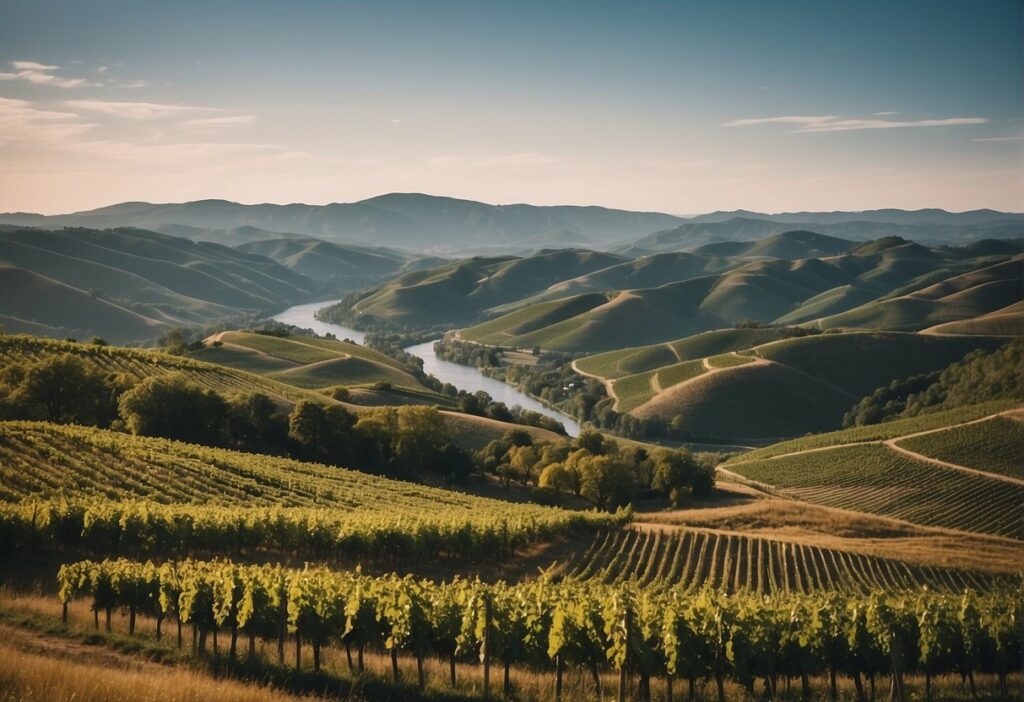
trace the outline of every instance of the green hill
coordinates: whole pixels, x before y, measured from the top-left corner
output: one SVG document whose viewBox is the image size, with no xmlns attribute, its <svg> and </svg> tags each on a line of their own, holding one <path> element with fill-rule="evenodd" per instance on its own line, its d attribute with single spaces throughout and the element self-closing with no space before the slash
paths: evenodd
<svg viewBox="0 0 1024 702">
<path fill-rule="evenodd" d="M 767 259 L 751 260 L 725 272 L 681 280 L 656 287 L 632 289 L 608 294 L 607 301 L 593 295 L 583 295 L 568 305 L 582 308 L 573 318 L 558 317 L 553 323 L 541 324 L 552 308 L 545 303 L 532 304 L 461 332 L 464 338 L 484 343 L 532 347 L 568 352 L 595 352 L 669 341 L 747 321 L 781 324 L 805 323 L 831 313 L 819 324 L 829 327 L 850 326 L 900 329 L 928 327 L 939 313 L 923 308 L 941 306 L 948 315 L 973 316 L 1017 302 L 1020 294 L 1020 256 L 1012 259 L 997 256 L 965 257 L 963 253 L 940 252 L 895 237 L 865 244 L 844 255 L 795 260 Z M 918 321 L 909 325 L 892 314 L 866 318 L 862 310 L 889 309 L 885 306 L 911 297 L 921 309 L 918 314 L 908 309 L 907 316 Z M 591 276 L 598 279 L 616 269 L 607 269 Z M 564 284 L 581 285 L 582 278 Z M 928 296 L 944 299 L 937 303 Z"/>
<path fill-rule="evenodd" d="M 261 369 L 245 370 L 148 350 L 67 342 L 21 335 L 0 335 L 0 362 L 11 363 L 62 353 L 71 353 L 82 357 L 106 371 L 125 374 L 137 379 L 173 373 L 182 373 L 193 383 L 226 395 L 260 392 L 287 406 L 303 400 L 325 403 L 336 402 L 324 394 L 270 377 Z M 514 428 L 526 430 L 539 441 L 551 441 L 560 438 L 557 434 L 547 430 L 519 425 L 452 411 L 443 411 L 444 415 L 460 446 L 477 449 Z M 341 403 L 354 413 L 364 410 L 366 405 Z M 423 404 L 435 404 L 424 399 Z"/>
<path fill-rule="evenodd" d="M 155 337 L 171 327 L 164 322 L 146 317 L 122 306 L 95 296 L 88 292 L 21 268 L 0 263 L 0 323 L 9 332 L 61 337 L 83 338 L 98 334 L 116 343 Z"/>
<path fill-rule="evenodd" d="M 787 496 L 822 505 L 871 513 L 929 526 L 936 526 L 1024 539 L 1024 483 L 1003 478 L 1005 471 L 998 452 L 1001 447 L 1020 448 L 1021 437 L 1016 419 L 997 423 L 963 424 L 998 410 L 989 405 L 930 415 L 922 417 L 879 425 L 884 433 L 872 435 L 869 426 L 823 436 L 824 441 L 804 440 L 741 456 L 724 464 L 727 469 L 746 478 L 774 487 Z M 936 463 L 916 450 L 958 459 L 954 465 Z M 993 460 L 998 473 L 977 473 L 993 467 Z M 955 434 L 971 427 L 959 437 Z"/>
<path fill-rule="evenodd" d="M 259 241 L 238 246 L 238 250 L 264 256 L 308 278 L 330 284 L 336 290 L 351 290 L 370 286 L 401 272 L 408 261 L 408 257 L 392 250 L 337 244 L 317 239 L 292 238 L 284 239 L 279 238 Z"/>
<path fill-rule="evenodd" d="M 1024 300 L 1024 255 L 1017 255 L 1011 259 L 953 276 L 909 293 L 869 303 L 840 314 L 835 314 L 816 321 L 822 328 L 850 327 L 866 327 L 902 330 L 918 330 L 949 322 L 966 320 L 1002 310 Z"/>
<path fill-rule="evenodd" d="M 845 253 L 855 246 L 855 242 L 809 231 L 798 230 L 785 232 L 752 242 L 723 242 L 707 244 L 693 250 L 693 253 L 713 256 L 751 258 L 756 257 L 790 259 L 815 258 Z"/>
<path fill-rule="evenodd" d="M 320 389 L 338 385 L 371 385 L 380 381 L 419 390 L 426 390 L 415 377 L 389 357 L 361 345 L 340 341 L 310 337 L 280 337 L 244 332 L 222 332 L 208 339 L 205 348 L 191 354 L 195 358 L 217 364 L 262 374 L 266 377 L 303 388 Z"/>
<path fill-rule="evenodd" d="M 793 335 L 795 330 L 782 328 L 745 328 L 710 332 L 669 343 L 609 352 L 576 360 L 576 369 L 610 383 L 616 410 L 644 418 L 673 422 L 693 436 L 706 439 L 763 440 L 840 427 L 844 414 L 862 397 L 894 381 L 943 369 L 976 349 L 993 350 L 1005 343 L 1007 338 L 978 336 L 942 336 L 895 332 L 863 332 Z"/>
<path fill-rule="evenodd" d="M 535 294 L 557 282 L 622 262 L 622 258 L 614 255 L 584 250 L 547 251 L 527 258 L 473 258 L 426 270 L 419 270 L 402 275 L 361 297 L 332 307 L 321 313 L 325 319 L 335 318 L 360 324 L 385 323 L 396 326 L 418 327 L 472 323 L 486 317 L 489 309 L 517 301 Z"/>
<path fill-rule="evenodd" d="M 56 305 L 29 293 L 15 296 L 5 289 L 2 312 L 10 318 L 31 322 L 34 326 L 15 325 L 14 330 L 80 329 L 118 341 L 138 341 L 154 337 L 166 326 L 183 326 L 276 309 L 307 298 L 316 287 L 310 280 L 266 258 L 215 244 L 194 242 L 149 231 L 125 229 L 111 230 L 68 229 L 59 231 L 17 230 L 0 232 L 0 264 L 34 274 L 20 277 L 20 284 L 40 288 L 47 279 L 64 287 L 50 287 L 49 296 L 80 300 L 83 296 L 107 302 L 109 306 L 85 303 L 72 324 Z M 142 319 L 131 322 L 131 313 Z"/>
</svg>

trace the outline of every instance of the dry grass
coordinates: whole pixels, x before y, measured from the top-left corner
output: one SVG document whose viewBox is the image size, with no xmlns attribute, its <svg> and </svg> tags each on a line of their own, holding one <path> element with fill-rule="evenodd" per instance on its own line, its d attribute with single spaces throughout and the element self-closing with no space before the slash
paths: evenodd
<svg viewBox="0 0 1024 702">
<path fill-rule="evenodd" d="M 0 701 L 90 702 L 200 702 L 210 700 L 221 702 L 283 702 L 305 699 L 264 687 L 230 680 L 218 680 L 199 672 L 180 668 L 161 668 L 153 666 L 133 669 L 73 662 L 62 657 L 53 657 L 20 651 L 4 642 L 0 647 Z"/>
<path fill-rule="evenodd" d="M 332 698 L 323 695 L 300 697 L 266 687 L 223 678 L 218 679 L 191 665 L 170 666 L 150 662 L 140 655 L 116 652 L 99 637 L 87 644 L 74 640 L 92 629 L 92 616 L 85 602 L 78 601 L 69 608 L 70 633 L 58 636 L 0 623 L 0 702 L 33 702 L 40 700 L 67 702 L 133 701 L 188 702 L 201 700 L 271 702 Z M 343 698 L 352 702 L 389 699 L 422 700 L 480 699 L 482 691 L 482 666 L 462 661 L 457 667 L 458 685 L 454 691 L 448 683 L 448 662 L 435 659 L 425 660 L 426 692 L 420 697 L 409 686 L 415 683 L 415 660 L 401 655 L 400 668 L 405 688 L 392 688 L 383 682 L 390 678 L 390 658 L 385 652 L 367 652 L 364 678 L 352 680 L 343 650 L 330 647 L 323 650 L 324 671 L 340 681 L 352 681 L 352 692 Z M 499 661 L 491 670 L 492 697 L 527 702 L 553 702 L 553 674 L 514 666 L 510 672 L 512 696 L 501 696 L 502 669 Z M 614 700 L 617 676 L 609 671 L 601 675 L 603 694 L 598 696 L 588 673 L 570 666 L 564 677 L 563 700 Z M 61 613 L 57 598 L 0 590 L 0 609 L 36 615 L 56 627 Z M 934 682 L 937 700 L 969 700 L 957 676 L 939 676 Z M 978 675 L 979 700 L 998 700 L 994 676 Z M 139 616 L 137 639 L 154 644 L 155 621 Z M 814 677 L 811 682 L 814 702 L 828 699 L 826 680 Z M 743 689 L 730 682 L 726 683 L 727 699 L 732 702 L 749 699 Z M 852 682 L 839 678 L 840 701 L 854 700 Z M 653 700 L 665 700 L 665 680 L 655 678 L 652 682 Z M 274 645 L 259 645 L 257 652 L 266 661 L 276 660 Z M 699 684 L 700 699 L 714 699 L 713 683 Z M 116 614 L 113 620 L 114 633 L 126 631 L 126 618 Z M 922 681 L 912 676 L 907 680 L 912 692 L 921 691 Z M 686 694 L 684 681 L 676 681 L 675 692 L 677 700 Z M 1010 676 L 1011 691 L 1019 686 L 1018 676 Z M 879 680 L 879 695 L 883 696 L 887 681 Z M 310 664 L 308 648 L 304 660 L 304 672 Z M 164 629 L 173 639 L 173 624 Z M 289 664 L 294 649 L 289 645 Z"/>
<path fill-rule="evenodd" d="M 638 512 L 636 517 L 642 529 L 657 525 L 683 526 L 775 538 L 781 540 L 928 565 L 975 570 L 994 573 L 1016 573 L 1024 570 L 1024 551 L 1017 540 L 944 529 L 918 526 L 903 521 L 772 497 L 752 500 L 738 500 L 729 505 L 656 512 Z"/>
</svg>

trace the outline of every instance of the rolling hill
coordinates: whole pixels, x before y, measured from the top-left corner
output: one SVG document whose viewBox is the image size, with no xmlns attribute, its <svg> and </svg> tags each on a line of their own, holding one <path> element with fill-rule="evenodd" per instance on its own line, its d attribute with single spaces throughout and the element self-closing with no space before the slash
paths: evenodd
<svg viewBox="0 0 1024 702">
<path fill-rule="evenodd" d="M 344 303 L 332 307 L 320 313 L 327 319 L 351 322 L 357 325 L 383 322 L 395 326 L 422 326 L 463 324 L 478 321 L 491 308 L 511 303 L 533 295 L 562 280 L 602 269 L 624 261 L 621 257 L 593 251 L 569 249 L 543 252 L 527 258 L 502 257 L 474 258 L 455 262 L 431 269 L 407 273 Z"/>
<path fill-rule="evenodd" d="M 813 322 L 818 326 L 893 329 L 919 329 L 956 318 L 969 318 L 1012 305 L 1021 299 L 1020 255 L 965 257 L 962 252 L 942 252 L 894 237 L 864 244 L 843 255 L 793 260 L 761 259 L 746 262 L 723 273 L 686 279 L 651 288 L 637 288 L 599 295 L 591 293 L 563 299 L 560 304 L 537 303 L 461 331 L 462 338 L 487 344 L 548 349 L 569 352 L 594 352 L 668 341 L 749 321 L 793 325 Z"/>
<path fill-rule="evenodd" d="M 100 227 L 139 227 L 157 230 L 172 224 L 202 230 L 232 230 L 243 226 L 309 236 L 340 243 L 405 246 L 419 250 L 458 250 L 467 246 L 501 244 L 511 249 L 556 244 L 570 235 L 596 242 L 622 241 L 679 224 L 681 218 L 659 213 L 633 212 L 596 207 L 560 206 L 546 207 L 523 204 L 499 205 L 413 193 L 392 193 L 353 203 L 334 203 L 326 205 L 274 204 L 247 205 L 223 200 L 206 200 L 183 203 L 128 202 L 87 211 L 49 217 L 22 213 L 0 214 L 0 222 L 41 227 L 77 226 Z"/>
<path fill-rule="evenodd" d="M 422 391 L 427 390 L 415 377 L 404 369 L 393 359 L 359 344 L 313 337 L 279 337 L 236 331 L 219 333 L 207 339 L 205 348 L 192 353 L 191 357 L 220 365 L 256 373 L 287 384 L 309 389 L 320 389 L 336 386 L 366 386 L 381 382 Z"/>
<path fill-rule="evenodd" d="M 409 257 L 393 250 L 336 244 L 318 239 L 296 238 L 281 239 L 277 238 L 242 244 L 237 247 L 240 251 L 264 256 L 310 279 L 325 283 L 337 290 L 353 290 L 374 285 L 382 280 L 402 272 L 410 261 Z"/>
<path fill-rule="evenodd" d="M 284 382 L 268 376 L 264 368 L 255 368 L 251 371 L 149 350 L 51 340 L 24 335 L 0 335 L 0 361 L 10 363 L 64 353 L 77 355 L 111 373 L 122 373 L 137 379 L 173 373 L 182 373 L 193 383 L 226 395 L 260 392 L 286 407 L 305 400 L 327 404 L 339 402 L 320 392 Z M 452 427 L 456 442 L 465 448 L 478 449 L 513 428 L 522 428 L 538 440 L 554 440 L 560 437 L 549 431 L 451 411 L 442 411 L 447 423 Z M 348 410 L 359 413 L 366 406 L 341 402 Z M 310 349 L 308 353 L 315 354 L 317 349 Z M 425 399 L 422 404 L 435 404 Z"/>
<path fill-rule="evenodd" d="M 67 229 L 58 231 L 18 230 L 0 231 L 0 260 L 12 285 L 3 287 L 1 306 L 11 331 L 81 331 L 102 336 L 116 342 L 137 341 L 154 338 L 164 329 L 273 310 L 307 298 L 315 288 L 313 281 L 264 257 L 246 253 L 216 244 L 194 242 L 158 233 L 133 229 L 100 230 Z"/>
<path fill-rule="evenodd" d="M 794 331 L 780 328 L 724 330 L 707 333 L 665 344 L 616 351 L 578 359 L 573 366 L 580 372 L 600 378 L 616 401 L 614 409 L 645 419 L 673 420 L 693 436 L 710 440 L 757 441 L 837 428 L 847 410 L 860 398 L 897 379 L 940 370 L 978 348 L 991 350 L 1005 343 L 1006 338 L 979 336 L 944 336 L 886 332 L 858 332 L 791 337 Z"/>
<path fill-rule="evenodd" d="M 771 215 L 742 211 L 713 213 L 694 217 L 675 227 L 653 233 L 613 250 L 626 255 L 640 256 L 663 252 L 692 251 L 706 245 L 734 242 L 753 242 L 797 230 L 811 230 L 818 235 L 860 241 L 896 236 L 927 243 L 956 245 L 986 239 L 1015 239 L 1024 235 L 1024 215 L 983 210 L 970 213 L 953 213 L 937 210 L 912 212 L 901 210 L 880 210 L 870 212 L 798 213 Z"/>
<path fill-rule="evenodd" d="M 1019 421 L 1019 410 L 980 408 L 972 413 L 969 408 L 886 423 L 884 438 L 865 438 L 865 427 L 827 435 L 827 443 L 815 448 L 809 440 L 773 447 L 769 455 L 745 455 L 729 461 L 722 466 L 732 473 L 775 488 L 784 495 L 822 505 L 866 512 L 923 525 L 993 534 L 1020 540 L 1024 539 L 1024 513 L 1019 509 L 1024 497 L 1024 481 L 1005 475 L 1004 470 L 990 471 L 991 451 L 986 440 L 962 445 L 955 454 L 948 453 L 948 433 L 1005 418 L 1012 422 Z M 1001 435 L 1014 452 L 1024 448 L 1019 430 Z M 922 451 L 959 459 L 957 464 L 917 452 Z M 930 425 L 923 429 L 921 419 L 927 419 Z"/>
</svg>

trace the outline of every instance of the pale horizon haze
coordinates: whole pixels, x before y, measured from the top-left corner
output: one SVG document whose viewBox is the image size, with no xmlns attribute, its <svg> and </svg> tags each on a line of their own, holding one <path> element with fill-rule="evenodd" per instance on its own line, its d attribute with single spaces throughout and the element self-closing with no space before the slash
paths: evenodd
<svg viewBox="0 0 1024 702">
<path fill-rule="evenodd" d="M 1024 117 L 1021 1 L 757 2 L 352 2 L 19 2 L 0 0 L 0 211 L 63 213 L 129 201 L 171 202 L 215 198 L 251 203 L 348 203 L 388 192 L 422 192 L 494 203 L 575 204 L 687 214 L 740 208 L 765 212 L 918 208 L 1024 210 Z"/>
</svg>

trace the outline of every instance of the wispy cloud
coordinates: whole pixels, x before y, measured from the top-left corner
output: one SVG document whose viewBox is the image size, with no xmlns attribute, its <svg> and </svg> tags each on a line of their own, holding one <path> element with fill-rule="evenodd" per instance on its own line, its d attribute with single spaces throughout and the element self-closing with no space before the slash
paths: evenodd
<svg viewBox="0 0 1024 702">
<path fill-rule="evenodd" d="M 61 88 L 70 88 L 91 85 L 83 79 L 72 79 L 59 76 L 52 72 L 59 70 L 59 66 L 42 64 L 34 61 L 12 61 L 11 65 L 16 72 L 0 72 L 0 80 L 20 80 L 41 85 L 50 85 Z"/>
<path fill-rule="evenodd" d="M 70 100 L 64 102 L 64 106 L 72 109 L 93 112 L 119 118 L 135 120 L 145 120 L 158 119 L 193 112 L 215 111 L 216 108 L 143 102 L 106 101 L 102 100 Z"/>
<path fill-rule="evenodd" d="M 239 115 L 235 116 L 227 116 L 204 118 L 198 118 L 188 119 L 182 122 L 181 126 L 187 128 L 203 129 L 225 127 L 247 124 L 254 122 L 257 118 L 255 115 Z"/>
<path fill-rule="evenodd" d="M 0 97 L 0 144 L 11 142 L 60 144 L 65 143 L 94 128 L 95 124 L 79 122 L 76 114 L 35 108 L 29 101 Z"/>
<path fill-rule="evenodd" d="M 809 133 L 905 128 L 915 128 L 974 125 L 987 123 L 989 118 L 977 117 L 960 117 L 940 119 L 910 120 L 895 120 L 871 118 L 845 118 L 834 115 L 790 115 L 774 117 L 738 119 L 723 123 L 719 126 L 728 127 L 743 127 L 768 124 L 781 124 L 796 125 L 794 132 Z"/>
<path fill-rule="evenodd" d="M 983 137 L 970 139 L 973 142 L 996 142 L 1019 141 L 1024 140 L 1024 135 L 1011 135 L 1007 136 Z"/>
</svg>

